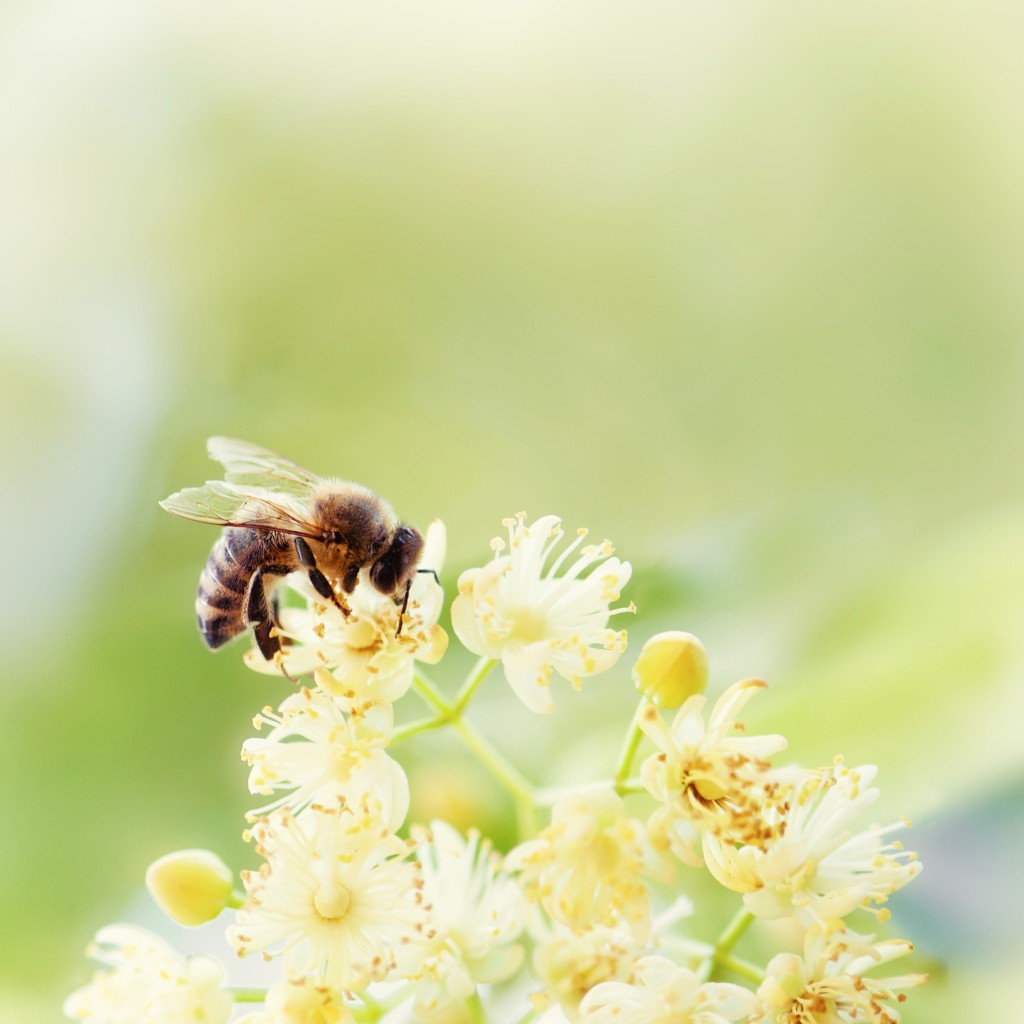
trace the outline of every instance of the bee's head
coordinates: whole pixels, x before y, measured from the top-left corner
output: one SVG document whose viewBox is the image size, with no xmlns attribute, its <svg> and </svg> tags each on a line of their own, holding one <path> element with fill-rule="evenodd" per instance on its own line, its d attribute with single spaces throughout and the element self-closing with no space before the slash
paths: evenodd
<svg viewBox="0 0 1024 1024">
<path fill-rule="evenodd" d="M 342 544 L 348 549 L 357 563 L 364 564 L 372 560 L 386 547 L 394 520 L 384 501 L 366 489 L 350 485 L 343 488 L 325 490 L 315 503 L 315 515 L 322 528 L 322 541 L 327 544 Z"/>
<path fill-rule="evenodd" d="M 397 590 L 404 590 L 414 571 L 422 551 L 424 541 L 422 535 L 415 529 L 409 526 L 403 525 L 398 527 L 390 545 L 372 566 L 369 574 L 371 583 L 381 593 L 389 595 L 395 594 Z"/>
</svg>

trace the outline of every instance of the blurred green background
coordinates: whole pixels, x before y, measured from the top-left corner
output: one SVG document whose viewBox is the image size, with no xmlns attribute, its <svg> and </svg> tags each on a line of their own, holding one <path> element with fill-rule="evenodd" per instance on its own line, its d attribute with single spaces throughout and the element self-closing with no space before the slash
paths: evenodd
<svg viewBox="0 0 1024 1024">
<path fill-rule="evenodd" d="M 440 516 L 449 527 L 448 591 L 462 568 L 483 562 L 502 515 L 552 512 L 610 538 L 635 567 L 633 652 L 658 628 L 689 628 L 710 648 L 715 692 L 743 675 L 764 675 L 773 687 L 749 709 L 749 727 L 787 733 L 795 759 L 880 763 L 879 821 L 908 813 L 926 872 L 893 902 L 897 933 L 912 936 L 934 981 L 906 1006 L 909 1024 L 1002 1017 L 1023 949 L 1007 908 L 1021 908 L 1024 535 L 1020 452 L 1024 426 L 1024 65 L 1020 58 L 1024 11 L 1008 3 L 712 4 L 292 4 L 55 0 L 0 8 L 0 469 L 4 482 L 4 721 L 0 768 L 7 783 L 0 872 L 0 1019 L 33 1023 L 58 1019 L 60 999 L 89 974 L 81 950 L 100 924 L 154 913 L 139 889 L 147 863 L 170 848 L 207 845 L 242 865 L 241 814 L 250 805 L 237 752 L 255 710 L 283 695 L 279 685 L 203 648 L 193 626 L 194 585 L 216 532 L 163 515 L 156 500 L 218 472 L 203 452 L 209 433 L 236 434 L 381 491 L 415 524 Z M 493 676 L 473 716 L 512 755 L 529 746 L 554 782 L 608 772 L 632 703 L 627 656 L 620 671 L 559 696 L 559 713 L 539 722 Z M 505 806 L 425 738 L 403 752 L 413 775 L 417 815 L 483 816 L 500 839 Z"/>
</svg>

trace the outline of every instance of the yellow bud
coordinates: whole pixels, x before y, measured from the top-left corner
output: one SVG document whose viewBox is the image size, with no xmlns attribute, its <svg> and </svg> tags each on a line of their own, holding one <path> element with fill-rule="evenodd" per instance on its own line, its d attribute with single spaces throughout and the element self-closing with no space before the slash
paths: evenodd
<svg viewBox="0 0 1024 1024">
<path fill-rule="evenodd" d="M 671 709 L 679 707 L 688 697 L 704 692 L 709 678 L 708 656 L 704 647 L 696 637 L 686 632 L 672 631 L 655 635 L 645 644 L 633 669 L 632 677 L 637 690 L 660 708 Z"/>
<path fill-rule="evenodd" d="M 226 906 L 231 896 L 233 876 L 230 870 L 219 857 L 207 850 L 191 849 L 169 853 L 151 864 L 146 874 L 146 885 L 155 901 L 170 918 L 185 926 L 195 926 L 214 919 Z"/>
</svg>

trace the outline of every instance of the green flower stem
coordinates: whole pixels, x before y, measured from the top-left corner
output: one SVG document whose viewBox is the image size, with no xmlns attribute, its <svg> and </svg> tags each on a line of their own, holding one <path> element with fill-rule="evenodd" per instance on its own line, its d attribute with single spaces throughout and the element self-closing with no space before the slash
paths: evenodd
<svg viewBox="0 0 1024 1024">
<path fill-rule="evenodd" d="M 472 996 L 465 1001 L 468 1021 L 472 1024 L 486 1024 L 487 1019 L 485 1010 L 478 991 L 475 991 Z"/>
<path fill-rule="evenodd" d="M 640 778 L 634 777 L 617 782 L 615 786 L 616 792 L 623 796 L 648 792 Z"/>
<path fill-rule="evenodd" d="M 396 1007 L 410 999 L 413 993 L 413 987 L 407 984 L 399 987 L 381 998 L 376 998 L 363 991 L 357 997 L 363 1002 L 362 1006 L 349 1006 L 350 1010 L 358 1021 L 376 1022 Z"/>
<path fill-rule="evenodd" d="M 264 989 L 246 988 L 248 989 L 232 989 L 228 991 L 236 1003 L 260 1003 L 264 1002 L 268 991 Z"/>
<path fill-rule="evenodd" d="M 758 984 L 764 981 L 765 975 L 765 970 L 757 965 L 744 959 L 730 955 L 719 957 L 719 966 Z"/>
<path fill-rule="evenodd" d="M 471 725 L 460 717 L 450 723 L 453 730 L 467 748 L 473 752 L 490 772 L 508 791 L 517 802 L 529 803 L 532 807 L 534 800 L 534 790 L 528 780 Z"/>
<path fill-rule="evenodd" d="M 710 980 L 718 969 L 730 955 L 732 950 L 754 919 L 754 915 L 742 907 L 734 916 L 717 940 L 711 956 L 706 959 L 697 973 L 702 982 Z"/>
<path fill-rule="evenodd" d="M 437 713 L 438 717 L 449 720 L 452 713 L 452 708 L 436 685 L 429 680 L 425 675 L 417 670 L 413 682 L 413 687 L 421 698 Z"/>
<path fill-rule="evenodd" d="M 451 723 L 453 730 L 467 748 L 474 753 L 484 766 L 511 795 L 516 807 L 518 836 L 522 840 L 536 835 L 537 827 L 533 787 L 476 729 L 463 719 L 458 719 Z"/>
<path fill-rule="evenodd" d="M 374 1024 L 387 1012 L 387 1008 L 363 991 L 360 996 L 363 1005 L 358 1007 L 349 1006 L 350 1011 L 355 1019 L 366 1024 Z"/>
<path fill-rule="evenodd" d="M 424 718 L 396 727 L 393 731 L 390 742 L 390 746 L 416 735 L 442 726 L 448 722 L 448 716 L 439 716 Z"/>
<path fill-rule="evenodd" d="M 642 730 L 640 726 L 640 717 L 647 704 L 647 700 L 641 699 L 632 719 L 630 727 L 622 747 L 614 777 L 615 790 L 622 795 L 622 786 L 629 775 L 636 753 L 643 736 Z"/>
<path fill-rule="evenodd" d="M 467 679 L 455 704 L 449 704 L 439 689 L 426 676 L 419 672 L 415 675 L 413 685 L 420 697 L 437 713 L 430 725 L 419 723 L 418 732 L 448 724 L 468 749 L 477 756 L 484 766 L 511 795 L 516 805 L 520 835 L 525 837 L 536 833 L 535 808 L 535 790 L 531 783 L 471 725 L 462 718 L 461 711 L 494 663 L 488 659 L 481 659 Z"/>
<path fill-rule="evenodd" d="M 532 1007 L 518 1020 L 517 1024 L 529 1024 L 537 1018 L 537 1010 Z"/>
<path fill-rule="evenodd" d="M 495 659 L 481 657 L 476 664 L 458 693 L 452 706 L 454 714 L 459 715 L 465 709 L 476 690 L 487 676 L 496 663 Z"/>
<path fill-rule="evenodd" d="M 578 794 L 583 789 L 591 791 L 613 789 L 621 795 L 628 795 L 648 792 L 639 777 L 633 777 L 617 783 L 612 779 L 607 779 L 586 784 L 543 788 L 534 790 L 534 802 L 539 807 L 550 807 L 566 796 Z"/>
</svg>

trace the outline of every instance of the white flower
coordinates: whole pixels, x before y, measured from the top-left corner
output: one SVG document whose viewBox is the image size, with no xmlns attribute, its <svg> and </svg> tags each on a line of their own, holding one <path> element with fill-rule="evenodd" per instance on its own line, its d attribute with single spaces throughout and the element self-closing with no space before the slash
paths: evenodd
<svg viewBox="0 0 1024 1024">
<path fill-rule="evenodd" d="M 245 1015 L 235 1024 L 355 1024 L 355 1018 L 344 1002 L 341 993 L 321 986 L 312 978 L 286 979 L 274 985 L 267 993 L 263 1011 Z"/>
<path fill-rule="evenodd" d="M 213 959 L 201 956 L 184 959 L 162 940 L 139 927 L 116 923 L 100 930 L 88 954 L 113 969 L 108 971 L 98 971 L 90 984 L 73 992 L 64 1003 L 64 1013 L 71 1018 L 95 1024 L 224 1024 L 231 1012 L 234 1000 L 223 989 L 224 971 Z"/>
<path fill-rule="evenodd" d="M 560 1006 L 556 1004 L 550 1007 L 535 1020 L 535 1024 L 567 1024 L 569 1019 L 565 1014 Z"/>
<path fill-rule="evenodd" d="M 646 951 L 646 943 L 638 940 L 625 924 L 613 928 L 599 925 L 578 933 L 557 923 L 546 936 L 539 939 L 532 958 L 533 971 L 544 985 L 543 993 L 534 999 L 535 1005 L 550 1000 L 556 1001 L 570 1021 L 578 1020 L 580 1001 L 594 986 L 607 981 L 628 981 L 633 975 L 634 965 Z"/>
<path fill-rule="evenodd" d="M 677 966 L 664 957 L 650 956 L 639 960 L 635 966 L 635 981 L 631 983 L 613 981 L 603 982 L 590 990 L 580 1004 L 581 1018 L 587 1024 L 722 1024 L 748 1017 L 757 1005 L 753 993 L 737 985 L 722 983 L 701 983 L 693 971 Z"/>
<path fill-rule="evenodd" d="M 475 654 L 501 660 L 507 680 L 523 702 L 534 712 L 546 713 L 555 709 L 548 688 L 554 670 L 579 690 L 583 678 L 603 672 L 614 664 L 626 646 L 626 633 L 608 628 L 609 616 L 634 608 L 610 608 L 631 576 L 631 566 L 615 557 L 610 542 L 584 546 L 575 562 L 560 576 L 555 575 L 587 535 L 584 529 L 544 572 L 548 561 L 563 536 L 559 517 L 545 516 L 527 528 L 524 514 L 504 521 L 509 530 L 509 553 L 503 554 L 504 542 L 499 538 L 491 543 L 496 557 L 484 567 L 467 570 L 459 578 L 459 594 L 451 608 L 453 626 L 463 644 Z"/>
<path fill-rule="evenodd" d="M 518 970 L 524 958 L 523 947 L 515 942 L 524 927 L 525 903 L 521 892 L 512 879 L 500 871 L 500 859 L 491 852 L 489 844 L 473 831 L 466 840 L 447 823 L 434 821 L 429 836 L 422 836 L 417 855 L 421 864 L 424 893 L 432 908 L 425 946 L 409 947 L 414 963 L 401 974 L 417 981 L 415 1012 L 427 1018 L 444 1012 L 453 1002 L 471 998 L 478 984 L 504 981 Z"/>
<path fill-rule="evenodd" d="M 303 688 L 283 701 L 277 714 L 267 708 L 253 720 L 258 729 L 264 722 L 273 726 L 267 736 L 247 739 L 242 748 L 242 758 L 250 765 L 249 792 L 267 795 L 283 791 L 285 795 L 251 814 L 255 816 L 285 806 L 297 814 L 314 802 L 331 807 L 340 801 L 372 811 L 392 832 L 398 829 L 405 819 L 409 804 L 409 786 L 404 770 L 382 749 L 388 742 L 392 721 L 390 707 L 376 706 L 348 718 L 335 698 L 322 691 Z"/>
<path fill-rule="evenodd" d="M 292 573 L 286 583 L 306 600 L 305 608 L 283 607 L 280 612 L 280 633 L 287 641 L 272 661 L 267 661 L 253 649 L 245 655 L 246 664 L 257 671 L 296 677 L 314 672 L 317 685 L 341 700 L 348 710 L 397 701 L 413 683 L 414 659 L 431 664 L 439 660 L 447 648 L 447 636 L 437 622 L 443 606 L 444 594 L 433 573 L 439 573 L 444 560 L 445 532 L 443 525 L 437 520 L 428 528 L 420 566 L 427 571 L 419 572 L 413 578 L 407 612 L 399 633 L 400 609 L 391 597 L 380 593 L 364 578 L 347 599 L 351 613 L 346 617 L 332 602 L 327 602 L 314 590 L 305 573 Z"/>
<path fill-rule="evenodd" d="M 873 825 L 861 832 L 850 831 L 848 824 L 878 797 L 878 790 L 869 786 L 878 769 L 871 765 L 848 770 L 838 758 L 834 768 L 800 780 L 786 805 L 767 812 L 779 835 L 763 850 L 748 846 L 739 849 L 705 835 L 705 857 L 709 870 L 725 886 L 744 893 L 745 906 L 759 917 L 771 919 L 795 915 L 807 923 L 838 921 L 857 908 L 867 909 L 882 921 L 890 915 L 883 905 L 889 896 L 916 876 L 922 869 L 914 854 L 903 850 L 901 843 L 885 841 L 887 834 L 906 825 L 905 821 L 885 826 Z"/>
<path fill-rule="evenodd" d="M 516 847 L 506 858 L 506 867 L 519 873 L 528 898 L 537 899 L 552 918 L 577 930 L 599 923 L 612 926 L 624 920 L 640 937 L 648 935 L 650 927 L 650 898 L 640 876 L 644 863 L 644 830 L 642 824 L 628 817 L 623 800 L 610 790 L 601 788 L 563 797 L 553 806 L 550 825 L 537 837 Z"/>
<path fill-rule="evenodd" d="M 786 794 L 767 759 L 787 745 L 781 735 L 748 736 L 732 734 L 741 727 L 735 719 L 750 698 L 768 685 L 759 679 L 748 679 L 732 685 L 718 698 L 705 728 L 703 715 L 706 699 L 703 694 L 689 697 L 677 712 L 669 729 L 655 706 L 647 705 L 641 713 L 640 726 L 659 750 L 642 764 L 640 776 L 646 788 L 663 805 L 650 817 L 649 828 L 655 843 L 668 844 L 680 859 L 693 866 L 701 865 L 693 845 L 700 836 L 709 832 L 727 842 L 738 842 L 760 847 L 772 839 L 775 829 L 765 817 L 765 808 L 779 802 Z"/>
<path fill-rule="evenodd" d="M 405 860 L 410 848 L 381 824 L 346 807 L 328 809 L 312 807 L 299 819 L 282 810 L 260 821 L 253 829 L 258 851 L 267 861 L 258 872 L 241 873 L 249 897 L 227 936 L 240 955 L 277 946 L 271 955 L 282 953 L 286 976 L 298 978 L 313 974 L 326 986 L 355 992 L 387 976 L 394 966 L 394 948 L 401 943 L 419 940 L 426 919 L 417 864 Z"/>
<path fill-rule="evenodd" d="M 905 1000 L 902 990 L 918 986 L 928 980 L 926 975 L 907 975 L 882 979 L 867 977 L 864 972 L 911 952 L 913 948 L 909 942 L 897 940 L 874 943 L 873 939 L 845 931 L 829 936 L 820 928 L 812 928 L 806 936 L 804 957 L 787 953 L 776 956 L 769 962 L 765 978 L 757 992 L 760 1003 L 759 1012 L 751 1018 L 751 1024 L 802 1024 L 806 1022 L 828 1021 L 832 1024 L 863 1021 L 867 1024 L 898 1024 L 901 1016 L 895 1006 Z"/>
</svg>

